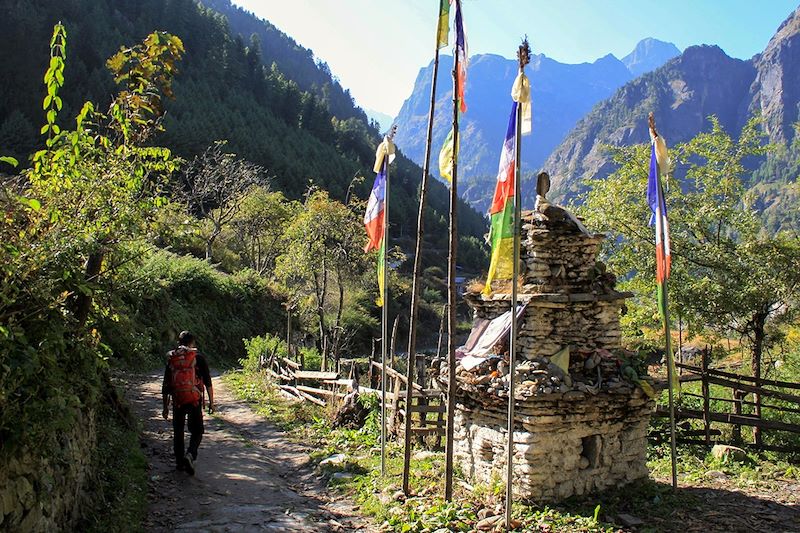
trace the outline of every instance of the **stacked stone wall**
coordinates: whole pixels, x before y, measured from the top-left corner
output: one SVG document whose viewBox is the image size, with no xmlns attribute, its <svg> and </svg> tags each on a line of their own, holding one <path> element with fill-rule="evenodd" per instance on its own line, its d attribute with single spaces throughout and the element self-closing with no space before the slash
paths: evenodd
<svg viewBox="0 0 800 533">
<path fill-rule="evenodd" d="M 41 450 L 14 450 L 8 455 L 5 450 L 0 463 L 0 530 L 26 532 L 69 531 L 79 516 L 83 490 L 91 469 L 92 452 L 96 444 L 96 425 L 94 412 L 81 413 L 71 429 L 59 436 L 60 452 L 42 458 Z"/>
<path fill-rule="evenodd" d="M 618 348 L 621 342 L 621 335 L 619 318 L 623 300 L 629 293 L 614 293 L 605 295 L 585 294 L 568 296 L 555 294 L 528 296 L 523 295 L 523 301 L 527 300 L 527 306 L 518 335 L 521 355 L 530 360 L 536 357 L 550 356 L 565 346 L 583 349 L 603 349 L 612 350 Z M 472 295 L 468 300 L 478 318 L 493 319 L 510 309 L 510 302 L 508 298 L 499 299 L 489 298 L 484 300 L 482 295 Z"/>
<path fill-rule="evenodd" d="M 563 500 L 573 495 L 581 495 L 625 484 L 648 475 L 646 464 L 646 434 L 652 403 L 639 392 L 631 396 L 604 393 L 587 397 L 572 392 L 551 401 L 541 397 L 517 402 L 514 438 L 514 477 L 513 490 L 518 497 L 542 502 Z M 455 459 L 466 475 L 477 482 L 490 483 L 493 479 L 505 479 L 507 440 L 507 404 L 488 405 L 461 391 L 456 407 L 455 416 Z"/>
<path fill-rule="evenodd" d="M 524 267 L 523 274 L 527 292 L 559 292 L 568 291 L 579 292 L 588 288 L 595 278 L 595 263 L 599 245 L 603 239 L 603 235 L 588 235 L 581 233 L 573 233 L 569 234 L 554 232 L 531 223 L 523 224 L 523 234 L 527 237 L 522 241 L 521 257 Z"/>
<path fill-rule="evenodd" d="M 523 215 L 519 301 L 527 304 L 518 335 L 517 364 L 514 371 L 516 412 L 513 440 L 514 492 L 520 497 L 537 501 L 554 501 L 622 485 L 646 475 L 646 433 L 653 404 L 640 389 L 641 381 L 621 348 L 620 315 L 624 300 L 633 294 L 614 291 L 616 280 L 596 258 L 603 235 L 589 234 L 577 219 L 561 208 L 540 202 L 537 210 Z M 486 483 L 505 478 L 507 451 L 507 405 L 511 375 L 506 355 L 487 358 L 475 366 L 457 368 L 458 395 L 455 416 L 455 457 L 468 478 Z M 464 295 L 476 318 L 493 319 L 511 309 L 508 287 L 489 295 L 471 293 Z M 565 348 L 569 348 L 569 360 L 564 362 Z"/>
</svg>

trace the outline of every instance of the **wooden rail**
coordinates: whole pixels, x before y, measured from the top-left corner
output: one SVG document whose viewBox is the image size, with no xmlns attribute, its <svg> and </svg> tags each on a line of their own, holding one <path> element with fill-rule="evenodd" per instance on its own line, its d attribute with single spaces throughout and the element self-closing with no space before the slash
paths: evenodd
<svg viewBox="0 0 800 533">
<path fill-rule="evenodd" d="M 711 421 L 754 427 L 759 427 L 763 429 L 784 431 L 796 433 L 800 433 L 800 425 L 793 424 L 759 418 L 753 415 L 739 415 L 731 413 L 724 413 L 710 412 L 708 414 Z M 682 408 L 676 408 L 676 419 L 704 419 L 704 411 Z M 658 407 L 655 413 L 665 417 L 669 416 L 668 408 Z"/>
<path fill-rule="evenodd" d="M 679 378 L 681 382 L 701 381 L 701 394 L 683 393 L 684 396 L 702 399 L 702 410 L 679 407 L 676 411 L 676 417 L 680 419 L 694 419 L 703 421 L 703 430 L 683 432 L 681 436 L 704 436 L 703 440 L 690 442 L 695 443 L 712 444 L 711 435 L 720 436 L 720 431 L 711 429 L 711 422 L 732 425 L 734 438 L 737 444 L 741 444 L 741 427 L 745 426 L 770 431 L 800 433 L 800 424 L 796 424 L 762 418 L 761 414 L 762 410 L 795 413 L 800 413 L 800 395 L 788 393 L 780 389 L 800 390 L 800 383 L 764 379 L 741 375 L 709 367 L 710 349 L 702 350 L 701 367 L 676 362 L 676 367 L 687 372 Z M 711 400 L 731 404 L 734 411 L 725 413 L 711 411 Z M 731 391 L 731 398 L 712 397 L 710 392 L 711 384 Z M 800 447 L 790 448 L 775 446 L 765 446 L 760 443 L 751 447 L 765 450 L 772 449 L 776 451 L 800 451 Z M 795 405 L 788 406 L 764 404 L 761 398 L 770 398 Z M 659 407 L 656 411 L 656 416 L 669 417 L 667 408 Z M 754 407 L 754 414 L 742 413 L 744 405 Z M 754 395 L 754 401 L 744 400 L 748 394 Z M 688 441 L 684 437 L 679 441 Z"/>
<path fill-rule="evenodd" d="M 400 423 L 407 415 L 412 416 L 413 424 L 412 432 L 420 439 L 431 435 L 439 437 L 439 447 L 445 432 L 443 392 L 433 386 L 432 382 L 423 384 L 412 383 L 412 405 L 406 407 L 405 400 L 408 386 L 407 377 L 387 364 L 385 371 L 387 382 L 386 406 L 387 416 L 387 425 L 392 433 L 399 432 Z M 306 401 L 322 406 L 335 402 L 346 396 L 346 392 L 353 384 L 354 380 L 336 372 L 328 372 L 303 369 L 301 364 L 285 357 L 280 357 L 275 354 L 265 354 L 261 359 L 266 374 L 274 380 L 281 394 L 296 401 Z M 373 386 L 359 386 L 359 393 L 374 393 L 380 395 L 381 391 Z M 383 370 L 381 363 L 370 360 L 369 368 L 379 375 Z"/>
<path fill-rule="evenodd" d="M 763 379 L 765 378 L 755 378 L 748 376 L 727 372 L 717 369 L 710 369 L 706 370 L 708 374 L 759 384 L 763 386 L 767 386 L 787 388 L 800 390 L 800 383 Z M 676 363 L 675 366 L 689 371 L 695 373 L 700 374 L 703 369 L 699 367 L 680 363 Z"/>
</svg>

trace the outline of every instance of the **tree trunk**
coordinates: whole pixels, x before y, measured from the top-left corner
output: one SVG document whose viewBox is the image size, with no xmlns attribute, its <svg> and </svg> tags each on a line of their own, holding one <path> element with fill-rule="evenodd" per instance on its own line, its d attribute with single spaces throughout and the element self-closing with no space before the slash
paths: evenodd
<svg viewBox="0 0 800 533">
<path fill-rule="evenodd" d="M 373 337 L 371 340 L 371 351 L 368 368 L 368 375 L 369 387 L 374 389 L 377 388 L 375 376 L 376 373 L 373 366 L 372 362 L 375 361 L 376 347 L 376 339 Z"/>
<path fill-rule="evenodd" d="M 395 318 L 392 330 L 391 345 L 390 343 L 389 365 L 391 368 L 396 369 L 395 365 L 396 363 L 395 359 L 396 349 L 396 337 L 397 337 L 400 315 L 398 314 Z"/>
<path fill-rule="evenodd" d="M 221 232 L 221 226 L 214 222 L 214 229 L 209 237 L 206 242 L 206 254 L 205 259 L 208 263 L 212 261 L 212 250 L 213 244 Z"/>
<path fill-rule="evenodd" d="M 325 297 L 327 289 L 327 274 L 325 257 L 323 255 L 322 262 L 322 269 L 321 273 L 322 279 L 321 283 L 316 275 L 314 276 L 315 282 L 315 294 L 317 301 L 317 312 L 319 325 L 320 337 L 322 348 L 322 371 L 327 371 L 328 365 L 328 356 L 329 344 L 328 331 L 325 322 L 324 311 Z"/>
<path fill-rule="evenodd" d="M 79 328 L 83 328 L 87 322 L 92 303 L 92 296 L 81 291 L 77 296 L 75 302 L 75 314 Z M 95 281 L 99 275 L 101 270 L 105 252 L 97 251 L 90 254 L 86 261 L 85 270 L 85 282 L 90 283 Z"/>
<path fill-rule="evenodd" d="M 338 299 L 337 312 L 333 329 L 334 342 L 333 343 L 333 354 L 335 362 L 335 368 L 338 372 L 339 368 L 340 351 L 341 347 L 340 344 L 342 335 L 341 330 L 341 320 L 343 312 L 344 289 L 344 285 L 342 282 L 340 269 L 337 268 L 337 276 Z"/>
</svg>

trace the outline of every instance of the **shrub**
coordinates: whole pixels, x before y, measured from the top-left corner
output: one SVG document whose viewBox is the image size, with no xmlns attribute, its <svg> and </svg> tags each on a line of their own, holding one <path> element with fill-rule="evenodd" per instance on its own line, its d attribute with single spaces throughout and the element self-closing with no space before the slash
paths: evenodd
<svg viewBox="0 0 800 533">
<path fill-rule="evenodd" d="M 267 334 L 263 336 L 259 336 L 244 340 L 246 356 L 238 361 L 246 372 L 257 372 L 263 365 L 273 357 L 288 357 L 288 352 L 286 344 L 282 339 L 274 335 Z"/>
<path fill-rule="evenodd" d="M 245 355 L 244 339 L 269 332 L 278 332 L 285 321 L 277 298 L 267 282 L 250 271 L 243 271 L 233 275 L 221 273 L 204 261 L 193 257 L 176 255 L 165 251 L 156 251 L 140 264 L 121 271 L 118 284 L 124 288 L 117 294 L 119 313 L 105 320 L 102 326 L 104 339 L 118 360 L 132 367 L 150 367 L 162 361 L 166 352 L 174 346 L 180 331 L 189 330 L 196 334 L 199 348 L 207 355 L 210 364 L 231 364 Z"/>
<path fill-rule="evenodd" d="M 316 348 L 311 347 L 300 348 L 301 359 L 303 362 L 303 368 L 306 370 L 320 370 L 322 365 L 322 356 Z"/>
</svg>

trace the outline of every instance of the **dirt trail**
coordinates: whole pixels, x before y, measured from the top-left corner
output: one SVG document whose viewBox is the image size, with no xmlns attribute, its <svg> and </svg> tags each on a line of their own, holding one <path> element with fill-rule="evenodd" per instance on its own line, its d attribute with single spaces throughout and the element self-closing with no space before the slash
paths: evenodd
<svg viewBox="0 0 800 533">
<path fill-rule="evenodd" d="M 213 380 L 218 412 L 213 416 L 206 415 L 204 437 L 200 448 L 194 478 L 174 469 L 171 422 L 161 417 L 161 375 L 131 376 L 126 394 L 135 411 L 143 422 L 143 446 L 150 465 L 149 478 L 148 513 L 143 529 L 154 532 L 183 531 L 233 532 L 242 531 L 365 531 L 374 530 L 363 518 L 357 517 L 352 502 L 327 494 L 323 483 L 309 466 L 307 450 L 287 440 L 280 431 L 252 411 L 245 403 L 236 399 L 217 376 Z"/>
</svg>

